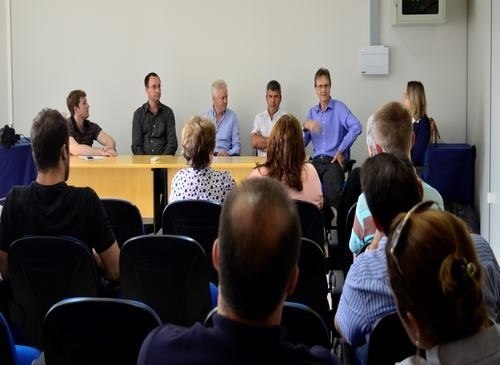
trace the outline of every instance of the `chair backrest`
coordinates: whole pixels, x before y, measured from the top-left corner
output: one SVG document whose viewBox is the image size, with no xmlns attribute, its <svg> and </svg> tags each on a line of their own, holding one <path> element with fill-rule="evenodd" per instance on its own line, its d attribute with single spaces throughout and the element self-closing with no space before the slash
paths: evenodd
<svg viewBox="0 0 500 365">
<path fill-rule="evenodd" d="M 5 365 L 16 365 L 16 358 L 14 341 L 9 327 L 7 322 L 5 318 L 1 312 L 0 314 L 0 364 Z"/>
<path fill-rule="evenodd" d="M 144 234 L 144 227 L 139 208 L 127 200 L 114 198 L 102 198 L 101 201 L 109 218 L 111 227 L 115 235 L 119 247 L 122 247 L 127 239 Z"/>
<path fill-rule="evenodd" d="M 330 349 L 331 345 L 330 333 L 324 321 L 319 314 L 309 307 L 300 303 L 292 302 L 285 302 L 282 314 L 281 324 L 285 329 L 285 339 L 294 344 L 304 344 L 309 347 L 316 345 L 320 345 Z M 209 313 L 205 319 L 204 324 L 207 327 L 213 327 L 213 317 L 217 312 L 217 308 L 213 308 Z"/>
<path fill-rule="evenodd" d="M 297 284 L 293 293 L 287 297 L 287 301 L 291 301 L 301 303 L 308 306 L 320 314 L 325 321 L 329 322 L 330 313 L 330 309 L 327 297 L 328 293 L 328 287 L 326 267 L 326 260 L 322 250 L 317 243 L 307 238 L 302 237 L 298 267 L 299 265 L 299 275 Z"/>
<path fill-rule="evenodd" d="M 218 283 L 218 275 L 212 263 L 212 248 L 214 241 L 218 235 L 219 218 L 222 206 L 213 202 L 201 200 L 184 200 L 171 203 L 165 207 L 162 218 L 163 234 L 172 234 L 188 236 L 196 240 L 202 246 L 205 251 L 209 272 L 210 281 L 216 284 Z"/>
<path fill-rule="evenodd" d="M 294 200 L 295 202 L 300 219 L 302 231 L 302 236 L 312 240 L 315 242 L 323 249 L 325 242 L 325 231 L 322 214 L 318 207 L 314 204 L 310 202 L 301 200 Z"/>
<path fill-rule="evenodd" d="M 76 239 L 68 237 L 40 236 L 29 236 L 14 241 L 9 248 L 8 262 L 10 282 L 15 305 L 21 312 L 23 334 L 27 343 L 40 348 L 41 338 L 41 333 L 43 318 L 50 307 L 61 299 L 78 296 L 97 296 L 98 292 L 96 268 L 94 259 L 88 247 Z"/>
<path fill-rule="evenodd" d="M 391 313 L 379 319 L 374 325 L 370 337 L 368 348 L 368 365 L 381 365 L 392 364 L 399 362 L 408 357 L 416 354 L 417 349 L 408 336 L 401 322 L 397 313 Z"/>
<path fill-rule="evenodd" d="M 120 281 L 123 298 L 138 300 L 151 306 L 160 316 L 163 322 L 188 326 L 198 321 L 202 321 L 211 307 L 208 274 L 204 249 L 194 240 L 186 236 L 163 235 L 146 235 L 130 239 L 124 245 L 120 253 Z"/>
<path fill-rule="evenodd" d="M 67 299 L 57 303 L 48 312 L 44 321 L 44 332 L 43 341 L 46 363 L 53 365 L 115 364 L 128 365 L 135 365 L 143 341 L 149 332 L 161 324 L 159 317 L 151 308 L 142 303 L 130 300 L 106 298 L 87 298 Z"/>
</svg>

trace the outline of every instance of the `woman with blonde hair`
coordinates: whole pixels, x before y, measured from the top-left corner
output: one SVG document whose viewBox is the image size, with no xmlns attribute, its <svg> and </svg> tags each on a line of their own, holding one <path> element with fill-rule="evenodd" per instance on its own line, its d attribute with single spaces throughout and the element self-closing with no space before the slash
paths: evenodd
<svg viewBox="0 0 500 365">
<path fill-rule="evenodd" d="M 424 87 L 420 81 L 409 81 L 404 94 L 403 103 L 410 112 L 414 123 L 412 124 L 415 137 L 414 143 L 411 152 L 411 160 L 415 166 L 424 166 L 425 154 L 430 141 L 431 128 L 429 119 L 427 115 L 427 105 Z"/>
<path fill-rule="evenodd" d="M 305 161 L 305 149 L 303 140 L 301 124 L 294 115 L 286 114 L 277 120 L 271 131 L 268 142 L 266 162 L 260 164 L 250 173 L 249 177 L 269 177 L 277 179 L 284 185 L 288 192 L 290 198 L 312 202 L 321 209 L 323 205 L 323 197 L 321 183 L 318 175 L 313 165 Z"/>
<path fill-rule="evenodd" d="M 426 349 L 426 361 L 417 356 L 406 359 L 402 364 L 500 364 L 500 325 L 496 324 L 489 318 L 482 288 L 484 275 L 469 233 L 464 222 L 447 212 L 429 209 L 435 202 L 425 201 L 418 204 L 406 214 L 401 214 L 393 221 L 392 230 L 386 250 L 390 284 L 394 295 L 401 320 L 409 336 L 418 348 Z"/>
<path fill-rule="evenodd" d="M 213 153 L 215 146 L 215 128 L 213 123 L 206 117 L 195 116 L 187 121 L 182 131 L 182 154 L 188 163 L 188 167 L 178 171 L 173 178 L 169 198 L 169 202 L 180 200 L 194 199 L 211 201 L 222 205 L 227 194 L 235 185 L 235 181 L 227 171 L 216 171 L 210 168 L 213 157 Z"/>
</svg>

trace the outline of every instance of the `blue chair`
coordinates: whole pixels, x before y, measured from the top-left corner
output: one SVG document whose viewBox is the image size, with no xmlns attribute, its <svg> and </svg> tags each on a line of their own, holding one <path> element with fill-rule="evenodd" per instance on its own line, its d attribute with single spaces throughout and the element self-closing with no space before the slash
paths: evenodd
<svg viewBox="0 0 500 365">
<path fill-rule="evenodd" d="M 84 298 L 67 299 L 59 302 L 50 309 L 45 317 L 43 331 L 43 346 L 46 363 L 52 365 L 82 365 L 86 364 L 101 365 L 115 364 L 128 365 L 135 365 L 143 341 L 150 331 L 162 324 L 157 314 L 148 306 L 139 302 L 128 300 L 112 298 Z"/>
<path fill-rule="evenodd" d="M 29 236 L 18 239 L 11 244 L 8 251 L 8 262 L 10 283 L 15 311 L 12 315 L 12 320 L 20 323 L 25 341 L 30 345 L 41 347 L 43 318 L 51 306 L 63 299 L 78 296 L 98 296 L 98 285 L 95 261 L 89 248 L 79 240 L 68 237 L 44 236 Z"/>
<path fill-rule="evenodd" d="M 145 234 L 142 217 L 138 207 L 127 200 L 114 198 L 102 198 L 101 201 L 108 216 L 111 228 L 115 235 L 115 236 L 120 249 L 128 239 Z"/>
<path fill-rule="evenodd" d="M 163 322 L 187 326 L 203 320 L 212 306 L 211 302 L 207 267 L 205 253 L 201 245 L 191 238 L 183 236 L 167 235 L 145 235 L 130 239 L 123 246 L 120 253 L 120 283 L 123 297 L 144 302 L 153 308 L 159 315 Z"/>
<path fill-rule="evenodd" d="M 182 235 L 190 237 L 197 241 L 204 249 L 209 272 L 209 278 L 212 283 L 218 285 L 218 274 L 213 266 L 212 259 L 212 248 L 214 241 L 218 235 L 219 218 L 222 206 L 213 202 L 201 200 L 182 200 L 170 203 L 165 207 L 162 218 L 163 234 L 169 234 Z"/>
<path fill-rule="evenodd" d="M 15 345 L 8 323 L 2 313 L 0 313 L 0 364 L 5 365 L 30 365 L 33 360 L 39 357 L 40 353 L 38 349 L 31 347 L 20 345 Z"/>
</svg>

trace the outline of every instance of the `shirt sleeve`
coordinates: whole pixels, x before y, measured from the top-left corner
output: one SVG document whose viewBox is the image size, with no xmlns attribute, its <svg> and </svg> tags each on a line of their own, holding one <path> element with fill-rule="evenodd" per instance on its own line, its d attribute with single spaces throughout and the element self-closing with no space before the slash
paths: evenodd
<svg viewBox="0 0 500 365">
<path fill-rule="evenodd" d="M 335 317 L 335 319 L 342 335 L 348 343 L 354 346 L 363 345 L 366 341 L 365 335 L 371 330 L 368 325 L 368 319 L 365 315 L 365 311 L 369 304 L 366 300 L 363 288 L 363 286 L 356 285 L 360 275 L 359 270 L 359 266 L 353 264 L 350 269 L 346 278 Z"/>
<path fill-rule="evenodd" d="M 231 143 L 231 147 L 230 151 L 228 151 L 229 155 L 234 156 L 239 156 L 241 151 L 240 136 L 239 126 L 238 119 L 236 114 L 234 114 L 234 118 L 232 121 L 232 130 Z"/>
<path fill-rule="evenodd" d="M 345 115 L 342 121 L 342 123 L 347 132 L 342 141 L 339 147 L 340 151 L 344 152 L 350 148 L 356 139 L 358 135 L 360 135 L 362 131 L 362 126 L 360 122 L 348 108 L 343 103 L 345 110 Z"/>
<path fill-rule="evenodd" d="M 415 166 L 423 166 L 424 163 L 425 153 L 430 140 L 430 124 L 429 120 L 427 116 L 423 116 L 418 123 L 414 124 L 415 141 L 411 151 L 411 155 L 412 161 Z"/>
<path fill-rule="evenodd" d="M 352 229 L 349 243 L 349 247 L 352 252 L 357 254 L 361 249 L 372 241 L 376 230 L 371 213 L 367 205 L 366 199 L 364 194 L 361 194 L 358 199 L 357 205 L 356 206 L 355 217 Z"/>
<path fill-rule="evenodd" d="M 135 111 L 133 116 L 132 131 L 132 144 L 131 148 L 134 155 L 144 155 L 143 144 L 143 140 L 142 123 L 143 123 L 142 119 L 141 107 Z"/>
<path fill-rule="evenodd" d="M 173 111 L 169 108 L 169 112 L 166 117 L 166 125 L 167 139 L 164 152 L 165 155 L 175 155 L 178 147 L 177 136 L 176 137 L 175 117 Z"/>
<path fill-rule="evenodd" d="M 95 191 L 90 188 L 87 188 L 88 194 L 89 195 L 87 200 L 90 204 L 88 212 L 88 216 L 92 223 L 92 246 L 99 255 L 110 247 L 116 240 L 115 236 L 110 226 L 109 219 L 100 200 Z"/>
</svg>

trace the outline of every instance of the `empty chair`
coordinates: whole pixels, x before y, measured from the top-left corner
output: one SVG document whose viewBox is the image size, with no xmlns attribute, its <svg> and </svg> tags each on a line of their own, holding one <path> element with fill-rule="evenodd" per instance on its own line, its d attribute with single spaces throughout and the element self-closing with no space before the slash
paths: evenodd
<svg viewBox="0 0 500 365">
<path fill-rule="evenodd" d="M 302 231 L 302 236 L 312 240 L 315 242 L 323 249 L 325 242 L 325 230 L 324 226 L 323 219 L 321 212 L 316 205 L 307 201 L 298 200 L 294 200 L 296 204 L 297 209 L 300 219 Z"/>
<path fill-rule="evenodd" d="M 294 344 L 304 344 L 310 347 L 316 345 L 320 345 L 326 348 L 331 348 L 330 333 L 324 321 L 319 314 L 309 307 L 299 303 L 286 301 L 284 304 L 282 315 L 281 324 L 285 329 L 285 339 Z M 204 323 L 207 328 L 213 326 L 213 317 L 217 312 L 217 308 L 213 308 L 207 316 Z"/>
<path fill-rule="evenodd" d="M 211 307 L 208 274 L 204 250 L 196 241 L 188 237 L 169 235 L 146 235 L 130 239 L 124 245 L 120 253 L 120 276 L 121 290 L 124 298 L 138 300 L 151 306 L 159 315 L 163 322 L 171 323 L 188 326 L 204 319 Z"/>
<path fill-rule="evenodd" d="M 184 235 L 193 238 L 202 246 L 205 251 L 209 272 L 210 281 L 217 285 L 218 281 L 218 275 L 212 263 L 212 248 L 214 241 L 218 235 L 219 218 L 222 206 L 213 202 L 201 200 L 184 200 L 173 202 L 166 206 L 162 218 L 163 234 L 171 234 Z"/>
<path fill-rule="evenodd" d="M 15 345 L 9 326 L 2 313 L 0 313 L 0 364 L 5 365 L 30 365 L 33 360 L 39 357 L 40 351 L 37 349 L 31 347 L 19 345 Z"/>
<path fill-rule="evenodd" d="M 410 340 L 403 326 L 397 313 L 396 312 L 387 315 L 379 319 L 374 325 L 370 337 L 368 348 L 368 365 L 392 365 L 416 354 L 417 348 Z"/>
<path fill-rule="evenodd" d="M 144 234 L 144 227 L 141 215 L 139 209 L 135 205 L 128 201 L 123 199 L 109 198 L 102 198 L 101 201 L 109 218 L 111 227 L 115 235 L 119 247 L 122 247 L 127 239 Z"/>
<path fill-rule="evenodd" d="M 50 307 L 61 299 L 78 296 L 98 296 L 98 291 L 95 261 L 88 247 L 78 240 L 70 237 L 32 236 L 18 239 L 9 246 L 8 262 L 10 282 L 14 303 L 19 312 L 13 313 L 13 319 L 20 322 L 25 340 L 28 344 L 40 347 L 42 337 L 41 333 L 43 318 Z"/>
<path fill-rule="evenodd" d="M 106 298 L 87 298 L 67 299 L 57 303 L 48 312 L 44 321 L 43 347 L 46 363 L 52 365 L 85 365 L 89 364 L 98 365 L 118 364 L 123 365 L 135 365 L 142 342 L 150 331 L 161 324 L 159 317 L 151 308 L 142 303 L 130 300 Z"/>
<path fill-rule="evenodd" d="M 288 296 L 287 300 L 304 304 L 308 306 L 320 314 L 327 323 L 331 322 L 331 316 L 330 309 L 327 297 L 328 291 L 328 285 L 325 258 L 323 252 L 317 243 L 309 239 L 303 237 L 301 243 L 300 253 L 298 265 L 299 271 L 298 281 L 294 292 Z"/>
</svg>

